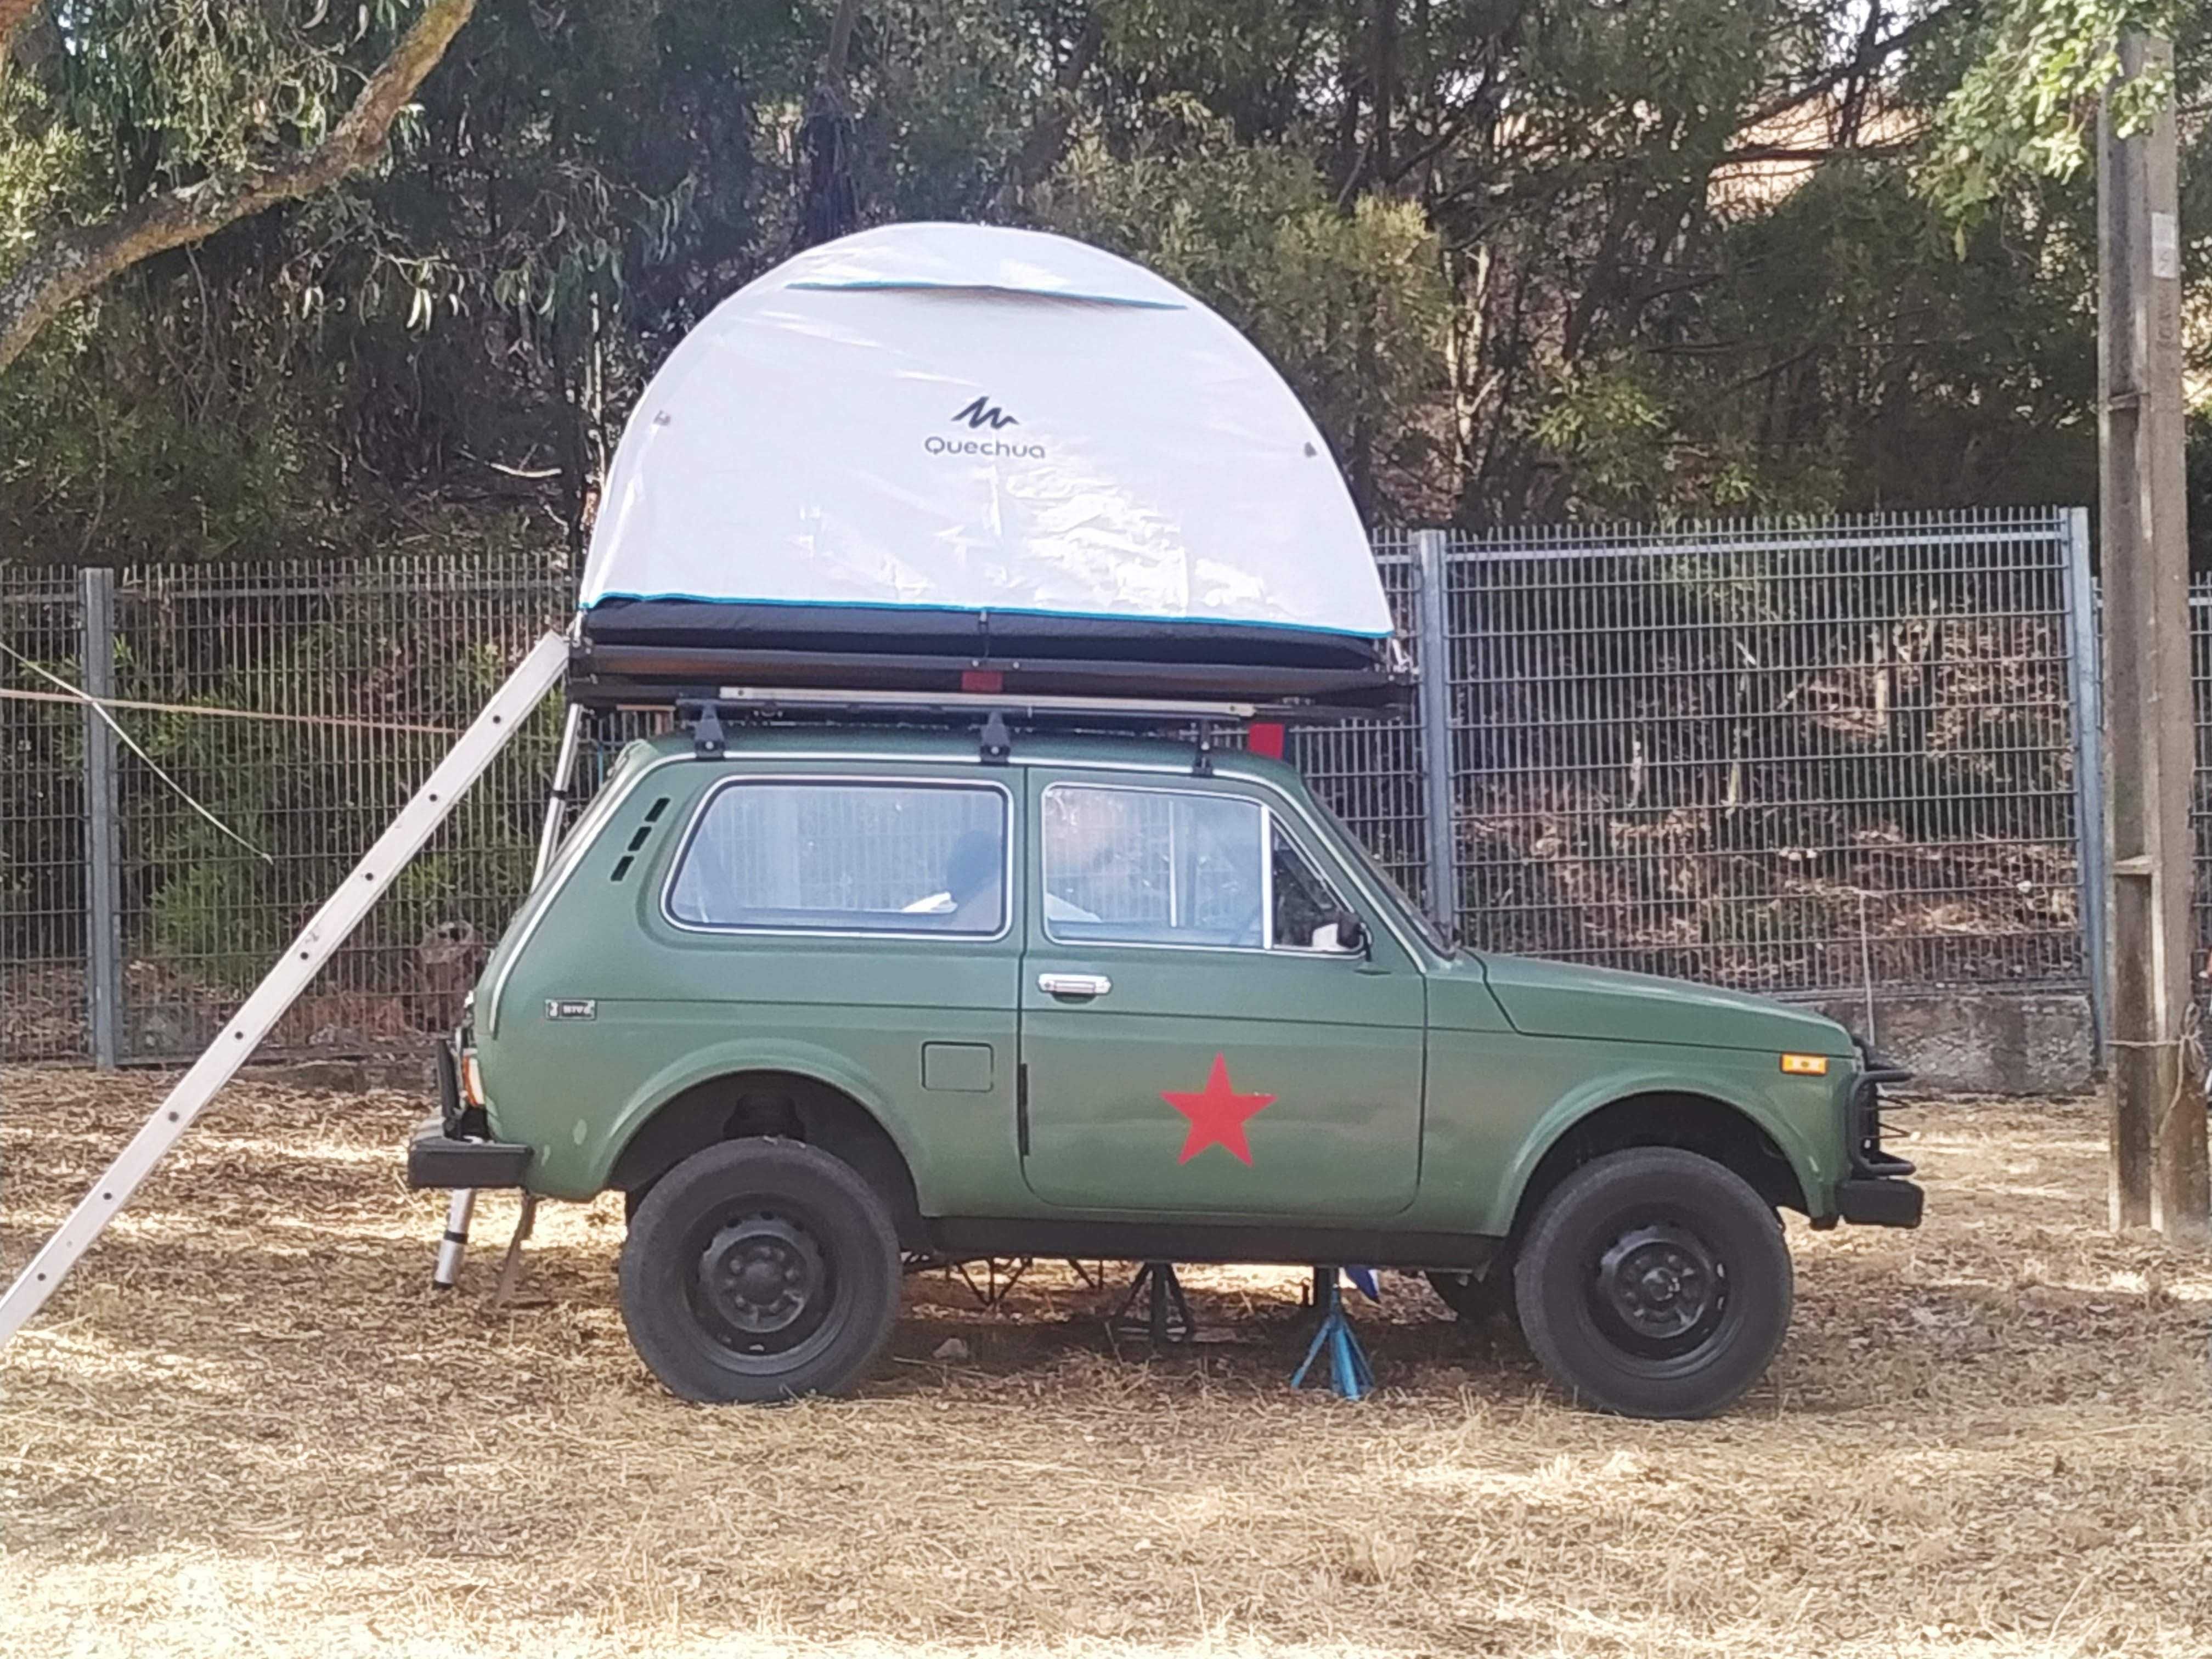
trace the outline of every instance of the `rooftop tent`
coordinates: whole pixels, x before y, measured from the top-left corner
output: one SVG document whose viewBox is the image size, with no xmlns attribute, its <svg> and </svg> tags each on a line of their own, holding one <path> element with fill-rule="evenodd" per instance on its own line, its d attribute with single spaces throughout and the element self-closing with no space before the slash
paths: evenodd
<svg viewBox="0 0 2212 1659">
<path fill-rule="evenodd" d="M 1146 690 L 1318 696 L 1389 685 L 1392 624 L 1366 538 L 1323 440 L 1294 396 L 1256 349 L 1215 313 L 1141 267 L 1066 238 L 1016 229 L 913 223 L 861 232 L 789 259 L 721 303 L 674 351 L 640 400 L 612 465 L 584 574 L 577 661 L 581 678 L 933 688 L 987 668 L 1009 690 L 1092 691 L 1139 683 Z"/>
</svg>

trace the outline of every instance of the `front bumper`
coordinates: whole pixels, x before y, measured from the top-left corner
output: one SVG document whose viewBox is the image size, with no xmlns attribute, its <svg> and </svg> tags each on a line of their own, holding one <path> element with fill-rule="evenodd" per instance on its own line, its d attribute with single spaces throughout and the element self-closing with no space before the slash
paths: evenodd
<svg viewBox="0 0 2212 1659">
<path fill-rule="evenodd" d="M 1850 1174 L 1836 1188 L 1836 1210 L 1840 1219 L 1856 1224 L 1900 1227 L 1917 1227 L 1923 1215 L 1924 1190 L 1907 1178 L 1916 1172 L 1914 1164 L 1886 1151 L 1881 1143 L 1881 1086 L 1911 1080 L 1911 1073 L 1866 1055 L 1850 1098 L 1845 1129 Z"/>
<path fill-rule="evenodd" d="M 521 1187 L 533 1151 L 528 1146 L 494 1140 L 483 1108 L 467 1105 L 460 1088 L 455 1043 L 441 1041 L 436 1054 L 440 1112 L 419 1125 L 410 1142 L 406 1182 L 411 1188 L 498 1188 Z"/>
<path fill-rule="evenodd" d="M 1914 1182 L 1899 1178 L 1884 1177 L 1866 1179 L 1852 1178 L 1838 1183 L 1836 1193 L 1838 1217 L 1852 1224 L 1911 1228 L 1918 1226 L 1924 1209 L 1924 1191 Z"/>
<path fill-rule="evenodd" d="M 534 1150 L 528 1146 L 484 1139 L 465 1139 L 447 1134 L 442 1117 L 431 1117 L 418 1126 L 409 1145 L 407 1184 L 413 1188 L 505 1188 L 522 1186 Z"/>
</svg>

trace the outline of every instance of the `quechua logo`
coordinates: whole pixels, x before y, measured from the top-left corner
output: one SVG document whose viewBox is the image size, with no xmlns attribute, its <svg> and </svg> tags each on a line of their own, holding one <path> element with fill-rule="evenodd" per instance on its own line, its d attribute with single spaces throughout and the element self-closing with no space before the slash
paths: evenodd
<svg viewBox="0 0 2212 1659">
<path fill-rule="evenodd" d="M 990 459 L 1043 459 L 1047 453 L 1042 443 L 997 438 L 948 438 L 933 434 L 925 438 L 923 447 L 931 456 Z M 963 424 L 970 430 L 994 433 L 1021 424 L 1017 418 L 990 401 L 987 395 L 980 395 L 951 417 L 949 423 L 957 426 Z"/>
<path fill-rule="evenodd" d="M 964 421 L 971 429 L 981 429 L 987 425 L 995 431 L 1020 423 L 1017 419 L 988 402 L 987 396 L 979 396 L 951 417 L 954 422 Z"/>
</svg>

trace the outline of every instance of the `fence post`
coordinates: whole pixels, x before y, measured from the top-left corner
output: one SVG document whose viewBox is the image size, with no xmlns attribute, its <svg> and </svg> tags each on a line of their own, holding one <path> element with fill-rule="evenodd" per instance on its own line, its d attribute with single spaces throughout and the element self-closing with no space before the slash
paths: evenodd
<svg viewBox="0 0 2212 1659">
<path fill-rule="evenodd" d="M 1452 937 L 1458 933 L 1460 900 L 1457 873 L 1450 683 L 1452 661 L 1447 594 L 1447 532 L 1425 529 L 1413 533 L 1416 587 L 1416 633 L 1419 680 L 1417 724 L 1421 753 L 1425 829 L 1427 906 L 1431 915 Z"/>
<path fill-rule="evenodd" d="M 122 1054 L 123 989 L 120 846 L 118 817 L 118 747 L 114 732 L 100 709 L 88 706 L 83 711 L 84 731 L 86 996 L 92 1059 L 100 1070 L 115 1070 Z M 88 567 L 81 571 L 82 686 L 91 697 L 107 698 L 115 696 L 114 571 Z"/>
<path fill-rule="evenodd" d="M 2074 738 L 2074 780 L 2079 879 L 2079 909 L 2088 986 L 2093 1064 L 2102 1070 L 2110 1030 L 2108 1000 L 2110 850 L 2106 817 L 2101 651 L 2095 586 L 2090 572 L 2088 515 L 2085 507 L 2065 509 L 2060 526 L 2060 549 L 2063 558 L 2068 642 L 2069 708 Z"/>
</svg>

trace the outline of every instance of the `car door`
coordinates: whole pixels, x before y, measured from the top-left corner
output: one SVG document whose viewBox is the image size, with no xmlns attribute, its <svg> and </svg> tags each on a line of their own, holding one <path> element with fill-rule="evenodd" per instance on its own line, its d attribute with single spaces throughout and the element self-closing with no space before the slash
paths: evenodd
<svg viewBox="0 0 2212 1659">
<path fill-rule="evenodd" d="M 1231 781 L 1044 772 L 1033 773 L 1025 854 L 1030 902 L 1021 983 L 1023 1170 L 1031 1191 L 1049 1205 L 1095 1212 L 1169 1212 L 1196 1221 L 1224 1217 L 1382 1217 L 1411 1203 L 1419 1181 L 1425 992 L 1418 966 L 1374 917 L 1364 915 L 1365 948 L 1343 948 L 1339 913 L 1351 888 L 1287 800 Z"/>
</svg>

